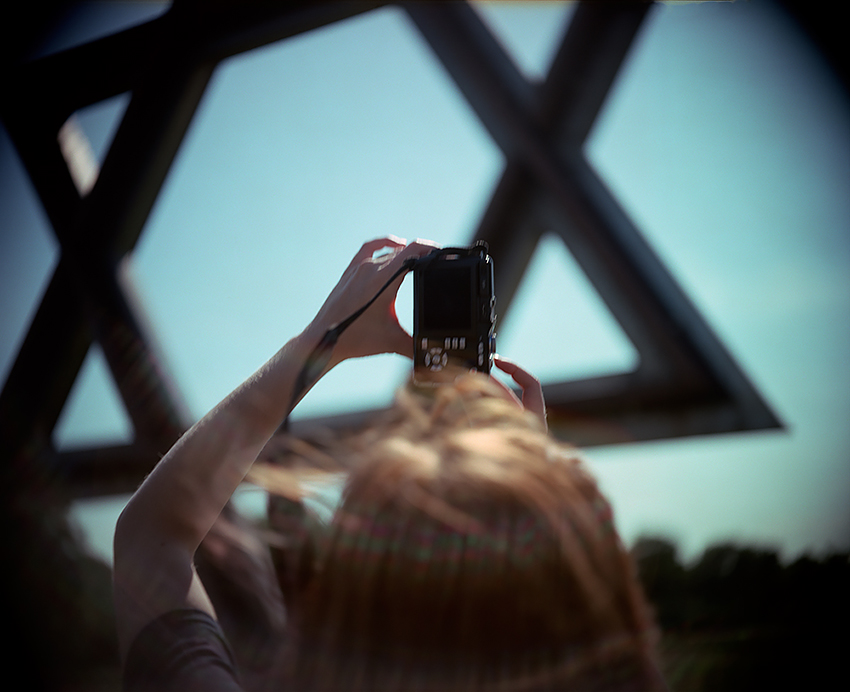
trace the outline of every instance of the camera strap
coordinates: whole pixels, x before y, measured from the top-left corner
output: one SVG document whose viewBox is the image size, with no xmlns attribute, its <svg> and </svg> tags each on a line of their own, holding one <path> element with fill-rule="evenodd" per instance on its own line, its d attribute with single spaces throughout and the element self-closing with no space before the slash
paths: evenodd
<svg viewBox="0 0 850 692">
<path fill-rule="evenodd" d="M 381 294 L 401 275 L 411 270 L 417 262 L 417 258 L 411 258 L 406 261 L 371 299 L 364 305 L 345 319 L 329 329 L 308 357 L 296 380 L 289 409 L 290 413 L 299 400 L 303 392 L 316 382 L 330 361 L 333 350 L 341 334 L 374 303 Z M 283 428 L 287 425 L 289 413 L 284 423 Z"/>
</svg>

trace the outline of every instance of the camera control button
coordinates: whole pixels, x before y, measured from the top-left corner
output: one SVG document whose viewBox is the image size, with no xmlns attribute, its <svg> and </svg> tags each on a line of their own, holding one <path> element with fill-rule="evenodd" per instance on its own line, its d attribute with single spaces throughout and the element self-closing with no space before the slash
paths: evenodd
<svg viewBox="0 0 850 692">
<path fill-rule="evenodd" d="M 434 347 L 425 353 L 423 361 L 426 367 L 432 371 L 437 372 L 443 369 L 446 365 L 448 361 L 448 354 L 439 347 Z"/>
</svg>

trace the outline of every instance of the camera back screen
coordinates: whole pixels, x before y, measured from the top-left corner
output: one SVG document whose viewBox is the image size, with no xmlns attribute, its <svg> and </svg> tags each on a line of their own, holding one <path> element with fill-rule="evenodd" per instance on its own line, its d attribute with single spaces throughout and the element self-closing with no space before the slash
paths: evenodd
<svg viewBox="0 0 850 692">
<path fill-rule="evenodd" d="M 469 330 L 472 326 L 472 311 L 471 278 L 469 269 L 433 269 L 424 275 L 424 296 L 426 296 L 422 317 L 422 328 L 429 331 Z"/>
</svg>

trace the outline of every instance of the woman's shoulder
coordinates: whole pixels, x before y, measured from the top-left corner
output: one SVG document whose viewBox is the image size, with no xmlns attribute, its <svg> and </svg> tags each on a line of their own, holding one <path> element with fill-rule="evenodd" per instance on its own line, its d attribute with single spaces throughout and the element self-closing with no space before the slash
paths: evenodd
<svg viewBox="0 0 850 692">
<path fill-rule="evenodd" d="M 235 660 L 229 644 L 218 622 L 207 613 L 200 610 L 187 608 L 168 612 L 146 625 L 131 644 L 124 664 L 123 688 L 128 692 L 180 690 L 178 692 L 191 692 L 203 690 L 220 690 L 224 692 L 242 692 Z"/>
</svg>

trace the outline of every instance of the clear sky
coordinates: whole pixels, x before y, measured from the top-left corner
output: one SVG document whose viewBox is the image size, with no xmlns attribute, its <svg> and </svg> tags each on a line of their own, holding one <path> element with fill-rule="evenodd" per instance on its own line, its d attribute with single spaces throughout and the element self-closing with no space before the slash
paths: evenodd
<svg viewBox="0 0 850 692">
<path fill-rule="evenodd" d="M 586 145 L 587 156 L 788 429 L 588 449 L 587 460 L 613 502 L 625 540 L 659 532 L 676 540 L 689 559 L 713 542 L 727 539 L 777 548 L 788 557 L 850 545 L 850 102 L 796 26 L 764 2 L 662 4 L 653 9 Z M 390 7 L 233 58 L 218 67 L 130 264 L 165 360 L 193 416 L 199 417 L 308 322 L 362 240 L 389 233 L 451 244 L 469 241 L 504 165 L 503 156 L 403 12 Z M 559 239 L 546 236 L 511 312 L 498 324 L 498 350 L 549 380 L 619 372 L 633 367 L 638 356 Z M 0 143 L 0 307 L 0 378 L 4 381 L 58 254 L 48 226 L 4 131 Z M 93 348 L 54 434 L 60 448 L 133 437 L 98 348 Z M 549 2 L 477 6 L 526 76 L 541 79 L 572 13 L 572 6 Z M 389 356 L 340 366 L 308 396 L 296 415 L 313 415 L 386 402 L 407 371 L 404 359 Z M 90 3 L 67 23 L 51 45 L 60 47 L 162 11 L 150 3 Z M 123 498 L 77 506 L 77 515 L 97 550 L 107 553 L 112 524 Z M 100 156 L 127 101 L 126 94 L 77 114 Z M 404 286 L 398 314 L 410 324 L 410 290 Z M 568 320 L 551 320 L 555 303 Z"/>
</svg>

